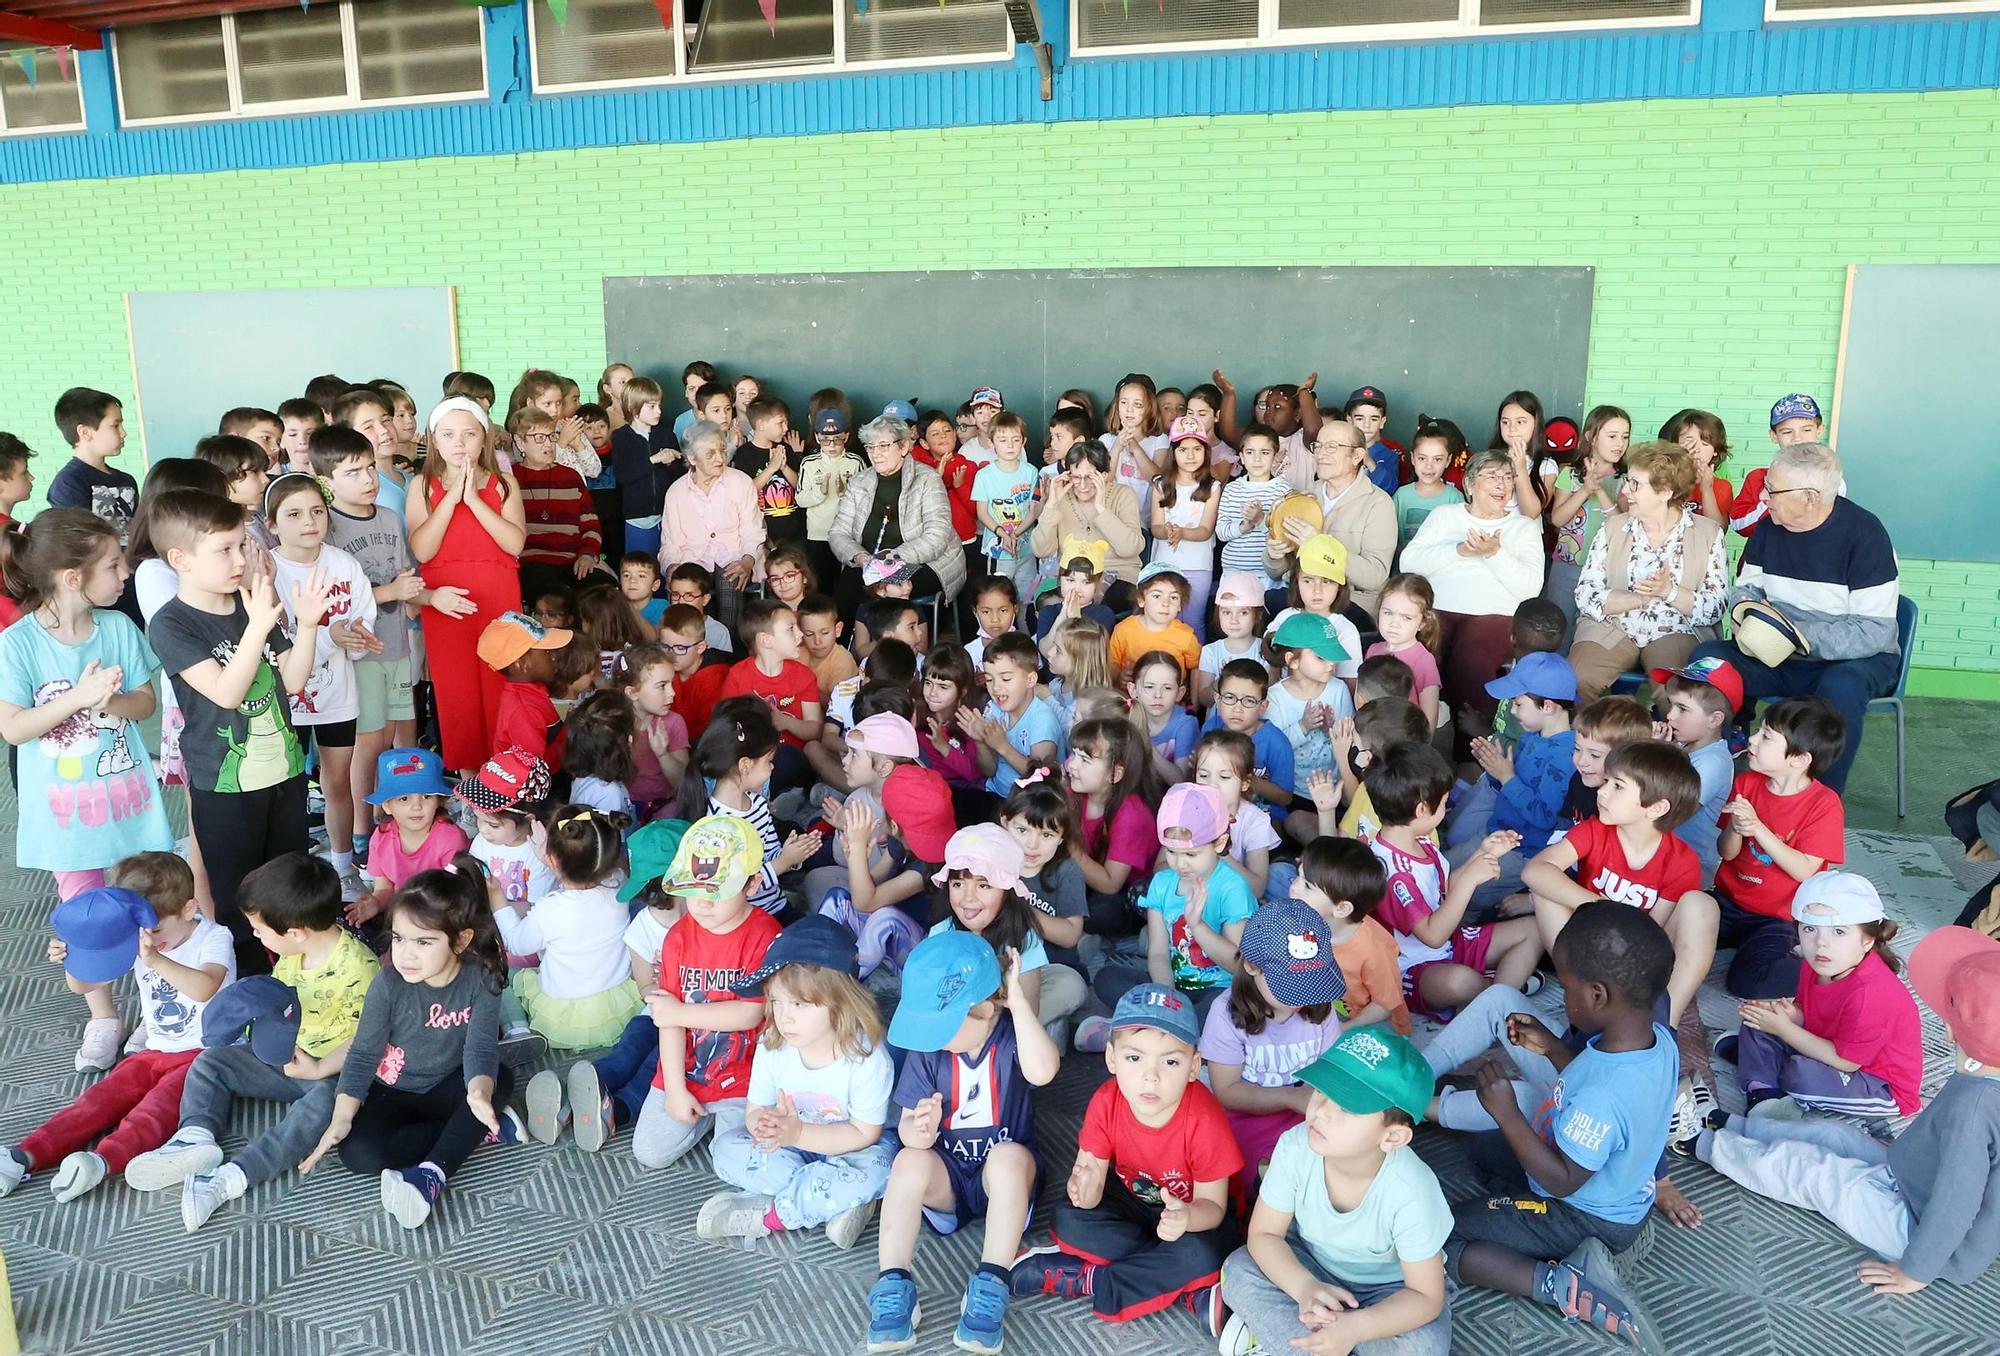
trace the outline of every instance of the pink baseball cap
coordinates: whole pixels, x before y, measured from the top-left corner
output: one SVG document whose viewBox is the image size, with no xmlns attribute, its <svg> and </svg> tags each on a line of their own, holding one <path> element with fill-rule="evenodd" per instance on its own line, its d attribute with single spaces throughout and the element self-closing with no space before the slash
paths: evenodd
<svg viewBox="0 0 2000 1356">
<path fill-rule="evenodd" d="M 1265 590 L 1257 578 L 1248 572 L 1236 571 L 1224 574 L 1220 581 L 1214 599 L 1217 606 L 1251 607 L 1263 607 L 1265 599 Z"/>
<path fill-rule="evenodd" d="M 859 722 L 847 731 L 845 738 L 849 747 L 881 756 L 914 760 L 920 757 L 916 731 L 909 720 L 894 712 L 880 712 Z"/>
<path fill-rule="evenodd" d="M 1158 838 L 1163 845 L 1179 847 L 1211 844 L 1223 837 L 1229 827 L 1229 816 L 1220 794 L 1212 786 L 1183 782 L 1168 789 L 1157 813 Z"/>
<path fill-rule="evenodd" d="M 960 828 L 953 834 L 946 845 L 943 866 L 933 877 L 934 883 L 945 884 L 953 870 L 963 870 L 984 878 L 989 885 L 1005 889 L 1017 888 L 1020 882 L 1023 859 L 1021 846 L 1011 833 L 995 824 L 983 823 Z"/>
<path fill-rule="evenodd" d="M 1200 421 L 1192 416 L 1182 415 L 1174 420 L 1169 431 L 1169 444 L 1176 444 L 1184 440 L 1197 440 L 1205 446 L 1213 446 L 1214 438 L 1202 425 Z"/>
</svg>

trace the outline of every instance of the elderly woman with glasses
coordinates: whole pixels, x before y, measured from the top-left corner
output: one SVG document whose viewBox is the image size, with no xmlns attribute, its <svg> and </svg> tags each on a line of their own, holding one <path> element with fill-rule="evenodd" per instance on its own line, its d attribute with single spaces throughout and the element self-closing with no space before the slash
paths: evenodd
<svg viewBox="0 0 2000 1356">
<path fill-rule="evenodd" d="M 1485 690 L 1510 656 L 1512 619 L 1517 606 L 1541 592 L 1545 559 L 1540 522 L 1508 509 L 1515 490 L 1515 468 L 1505 450 L 1490 450 L 1471 457 L 1465 472 L 1466 503 L 1436 507 L 1402 554 L 1401 569 L 1426 576 L 1434 589 L 1441 630 L 1438 654 L 1444 696 L 1453 711 L 1457 729 L 1455 740 L 1463 753 L 1472 734 L 1491 729 L 1497 703 Z"/>
<path fill-rule="evenodd" d="M 1350 592 L 1349 618 L 1359 626 L 1372 626 L 1382 587 L 1390 574 L 1398 538 L 1397 515 L 1393 499 L 1372 483 L 1361 469 L 1366 458 L 1366 440 L 1352 422 L 1329 419 L 1321 424 L 1311 446 L 1314 462 L 1314 481 L 1311 490 L 1321 506 L 1323 525 L 1317 530 L 1335 536 L 1346 549 L 1346 582 Z M 1268 541 L 1266 569 L 1275 580 L 1289 572 L 1298 547 L 1317 533 L 1309 524 L 1293 517 Z"/>
<path fill-rule="evenodd" d="M 1038 558 L 1054 558 L 1070 542 L 1103 542 L 1107 548 L 1101 571 L 1109 590 L 1117 591 L 1117 603 L 1107 591 L 1106 602 L 1115 611 L 1123 611 L 1139 573 L 1144 545 L 1139 498 L 1132 488 L 1112 478 L 1109 450 L 1097 441 L 1074 444 L 1068 452 L 1062 473 L 1048 480 L 1048 497 L 1031 536 L 1031 546 Z M 1059 572 L 1068 562 L 1060 559 L 1055 566 Z"/>
<path fill-rule="evenodd" d="M 714 577 L 714 605 L 717 617 L 733 635 L 744 590 L 759 573 L 767 532 L 752 478 L 731 466 L 725 428 L 703 418 L 689 425 L 681 446 L 690 469 L 666 491 L 662 512 L 662 538 L 659 555 L 662 577 L 670 577 L 674 567 L 689 561 L 706 567 Z"/>
<path fill-rule="evenodd" d="M 851 476 L 843 493 L 829 535 L 829 545 L 842 570 L 837 592 L 844 616 L 852 617 L 865 589 L 860 569 L 871 557 L 891 554 L 916 570 L 910 582 L 913 597 L 937 596 L 945 602 L 956 597 L 966 581 L 966 558 L 953 524 L 947 492 L 937 471 L 910 457 L 916 441 L 912 424 L 886 413 L 861 426 L 860 440 L 869 467 Z"/>
</svg>

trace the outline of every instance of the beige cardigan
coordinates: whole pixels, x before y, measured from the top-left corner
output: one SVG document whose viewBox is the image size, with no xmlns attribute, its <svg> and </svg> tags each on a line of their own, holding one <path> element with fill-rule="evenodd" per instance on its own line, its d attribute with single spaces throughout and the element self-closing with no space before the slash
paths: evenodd
<svg viewBox="0 0 2000 1356">
<path fill-rule="evenodd" d="M 1087 541 L 1103 540 L 1109 549 L 1104 565 L 1105 577 L 1136 583 L 1146 540 L 1140 526 L 1139 500 L 1131 487 L 1106 478 L 1100 489 L 1097 503 L 1080 507 L 1074 499 L 1066 499 L 1052 511 L 1046 504 L 1031 536 L 1031 546 L 1038 558 L 1055 557 L 1066 539 L 1074 537 Z M 1064 562 L 1057 560 L 1056 568 L 1060 570 Z M 1392 512 L 1391 521 L 1393 545 L 1394 525 Z"/>
</svg>

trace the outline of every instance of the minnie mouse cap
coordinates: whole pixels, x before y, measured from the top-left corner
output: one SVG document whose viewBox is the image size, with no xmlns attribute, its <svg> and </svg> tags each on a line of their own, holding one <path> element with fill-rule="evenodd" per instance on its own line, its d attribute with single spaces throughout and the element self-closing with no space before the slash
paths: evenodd
<svg viewBox="0 0 2000 1356">
<path fill-rule="evenodd" d="M 512 746 L 496 754 L 472 774 L 458 783 L 453 795 L 478 809 L 488 811 L 509 810 L 546 800 L 551 787 L 551 773 L 546 763 L 519 746 Z"/>
</svg>

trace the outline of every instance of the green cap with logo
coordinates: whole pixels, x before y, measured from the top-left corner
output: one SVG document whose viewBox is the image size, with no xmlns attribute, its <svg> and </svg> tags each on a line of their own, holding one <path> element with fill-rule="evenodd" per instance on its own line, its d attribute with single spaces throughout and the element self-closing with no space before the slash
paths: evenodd
<svg viewBox="0 0 2000 1356">
<path fill-rule="evenodd" d="M 1396 1107 L 1420 1122 L 1427 1110 L 1435 1087 L 1432 1070 L 1421 1052 L 1406 1038 L 1386 1028 L 1373 1026 L 1348 1031 L 1297 1077 L 1350 1113 L 1368 1114 Z"/>
</svg>

